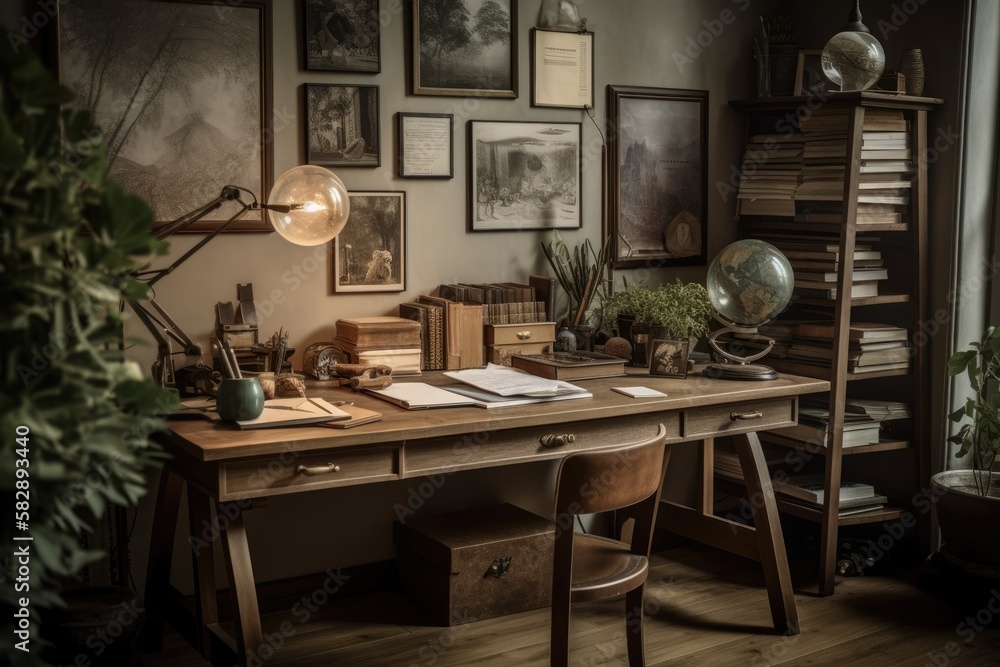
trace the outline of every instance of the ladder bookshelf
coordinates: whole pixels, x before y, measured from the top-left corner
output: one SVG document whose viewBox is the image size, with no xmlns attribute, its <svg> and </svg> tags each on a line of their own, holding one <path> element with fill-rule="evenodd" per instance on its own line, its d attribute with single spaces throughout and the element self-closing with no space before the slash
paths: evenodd
<svg viewBox="0 0 1000 667">
<path fill-rule="evenodd" d="M 730 102 L 732 108 L 747 115 L 747 138 L 796 131 L 801 120 L 821 110 L 846 115 L 846 158 L 839 212 L 819 221 L 804 221 L 806 216 L 740 215 L 740 237 L 765 237 L 775 233 L 820 235 L 839 246 L 838 260 L 855 257 L 856 242 L 875 232 L 883 246 L 890 290 L 875 296 L 850 298 L 854 268 L 853 261 L 837 261 L 836 298 L 793 296 L 793 307 L 826 313 L 833 322 L 832 359 L 828 367 L 769 357 L 763 361 L 778 371 L 830 380 L 828 439 L 824 446 L 808 447 L 808 456 L 821 464 L 826 492 L 821 510 L 778 499 L 780 511 L 820 524 L 819 591 L 822 596 L 834 593 L 839 527 L 918 519 L 924 532 L 927 524 L 909 505 L 922 480 L 927 478 L 929 461 L 925 442 L 928 431 L 927 393 L 928 352 L 919 335 L 921 323 L 928 322 L 927 141 L 928 113 L 943 101 L 939 99 L 871 92 L 844 92 L 803 97 L 765 98 Z M 898 220 L 858 223 L 858 201 L 866 116 L 900 111 L 906 121 L 911 159 L 909 201 Z M 913 422 L 908 437 L 885 438 L 876 444 L 843 447 L 845 402 L 848 397 L 890 398 L 909 403 Z M 884 322 L 907 329 L 913 359 L 910 367 L 855 374 L 849 367 L 850 322 Z M 839 516 L 837 494 L 846 468 L 851 472 L 851 481 L 865 482 L 883 475 L 883 485 L 891 486 L 890 505 L 860 514 Z M 773 436 L 770 442 L 802 450 L 802 443 Z M 864 462 L 876 460 L 893 470 L 889 479 L 879 465 Z M 792 199 L 796 208 L 806 205 L 805 197 Z"/>
</svg>

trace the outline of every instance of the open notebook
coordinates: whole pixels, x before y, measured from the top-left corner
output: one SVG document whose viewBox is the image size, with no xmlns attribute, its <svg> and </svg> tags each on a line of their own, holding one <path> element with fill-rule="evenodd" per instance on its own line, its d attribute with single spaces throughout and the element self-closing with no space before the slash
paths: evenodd
<svg viewBox="0 0 1000 667">
<path fill-rule="evenodd" d="M 311 424 L 350 419 L 351 415 L 321 398 L 307 398 L 296 397 L 290 398 L 274 399 L 266 401 L 263 413 L 256 419 L 244 421 L 224 422 L 215 410 L 205 410 L 204 415 L 212 420 L 227 424 L 232 424 L 243 430 L 285 427 L 306 424 Z"/>
</svg>

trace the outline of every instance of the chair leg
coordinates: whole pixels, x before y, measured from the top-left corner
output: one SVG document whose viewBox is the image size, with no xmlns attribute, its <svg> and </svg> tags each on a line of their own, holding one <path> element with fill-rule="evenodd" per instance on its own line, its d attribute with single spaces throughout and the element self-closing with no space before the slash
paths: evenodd
<svg viewBox="0 0 1000 667">
<path fill-rule="evenodd" d="M 640 586 L 626 593 L 626 634 L 628 657 L 628 663 L 630 667 L 644 667 L 643 628 L 643 595 L 644 585 Z"/>
<path fill-rule="evenodd" d="M 570 604 L 553 601 L 551 620 L 550 667 L 568 667 L 569 624 L 570 620 Z"/>
</svg>

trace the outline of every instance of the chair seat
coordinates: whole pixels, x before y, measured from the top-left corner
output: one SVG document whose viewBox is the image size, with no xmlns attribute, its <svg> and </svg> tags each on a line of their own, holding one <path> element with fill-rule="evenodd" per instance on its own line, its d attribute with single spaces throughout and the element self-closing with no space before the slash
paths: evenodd
<svg viewBox="0 0 1000 667">
<path fill-rule="evenodd" d="M 571 598 L 572 602 L 581 602 L 612 598 L 634 589 L 645 582 L 648 574 L 648 560 L 645 556 L 631 554 L 628 545 L 619 541 L 592 535 L 578 534 L 574 536 Z"/>
</svg>

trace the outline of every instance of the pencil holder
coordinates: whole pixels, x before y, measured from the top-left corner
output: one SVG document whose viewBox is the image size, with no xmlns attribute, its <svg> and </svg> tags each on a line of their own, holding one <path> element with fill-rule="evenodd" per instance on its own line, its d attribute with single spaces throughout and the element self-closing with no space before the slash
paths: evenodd
<svg viewBox="0 0 1000 667">
<path fill-rule="evenodd" d="M 223 379 L 218 389 L 217 396 L 217 409 L 221 419 L 229 421 L 245 421 L 255 419 L 262 414 L 264 407 L 264 393 L 260 383 L 256 378 L 245 378 L 241 379 Z"/>
</svg>

